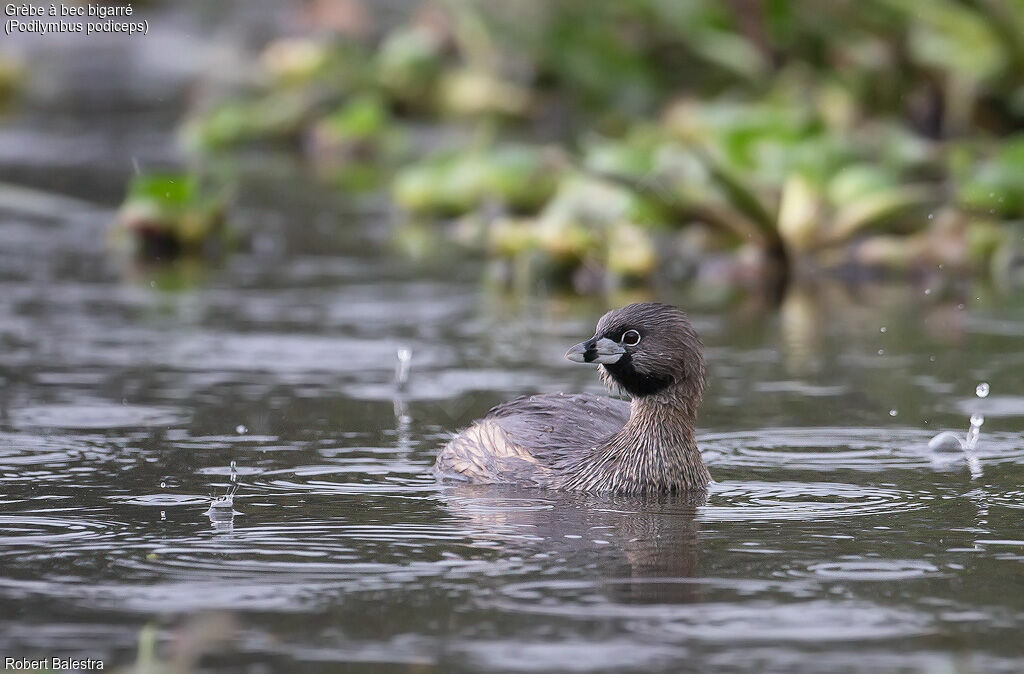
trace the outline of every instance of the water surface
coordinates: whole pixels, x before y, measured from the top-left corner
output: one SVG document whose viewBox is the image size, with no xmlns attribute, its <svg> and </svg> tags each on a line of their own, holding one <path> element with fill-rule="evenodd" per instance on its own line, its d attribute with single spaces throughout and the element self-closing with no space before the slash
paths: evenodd
<svg viewBox="0 0 1024 674">
<path fill-rule="evenodd" d="M 103 657 L 110 665 L 133 662 L 139 643 L 155 632 L 162 658 L 206 649 L 201 666 L 251 671 L 335 671 L 340 664 L 368 670 L 621 671 L 1020 671 L 1024 622 L 1024 367 L 1022 298 L 941 277 L 916 283 L 810 284 L 792 289 L 778 309 L 748 296 L 722 302 L 720 290 L 680 286 L 588 299 L 541 290 L 525 296 L 495 290 L 483 265 L 445 250 L 425 261 L 402 256 L 390 240 L 395 218 L 383 202 L 341 197 L 288 163 L 249 167 L 236 211 L 254 236 L 248 248 L 220 263 L 151 268 L 111 257 L 104 234 L 133 155 L 171 159 L 173 114 L 141 102 L 157 118 L 133 141 L 101 113 L 80 115 L 68 136 L 96 151 L 102 170 L 58 162 L 63 153 L 43 145 L 38 161 L 61 165 L 52 173 L 30 173 L 32 184 L 47 191 L 86 199 L 90 208 L 2 209 L 0 231 L 0 654 Z M 437 484 L 428 469 L 449 434 L 512 395 L 551 391 L 601 390 L 594 371 L 562 360 L 565 347 L 590 335 L 601 312 L 634 299 L 662 299 L 688 308 L 706 343 L 712 379 L 700 421 L 700 443 L 716 481 L 705 499 L 603 497 Z M 932 452 L 927 441 L 940 429 L 964 432 L 976 412 L 985 415 L 974 478 L 963 452 Z M 27 115 L 10 119 L 0 135 L 5 180 L 25 167 L 15 147 L 47 118 Z M 403 391 L 393 383 L 397 348 L 412 350 L 411 378 Z M 209 508 L 236 483 L 233 508 Z M 988 398 L 974 395 L 981 381 L 992 385 Z"/>
</svg>

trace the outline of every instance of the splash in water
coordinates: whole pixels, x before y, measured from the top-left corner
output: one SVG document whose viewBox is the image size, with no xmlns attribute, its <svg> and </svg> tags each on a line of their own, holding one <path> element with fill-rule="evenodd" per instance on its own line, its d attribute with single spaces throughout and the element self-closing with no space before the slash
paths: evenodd
<svg viewBox="0 0 1024 674">
<path fill-rule="evenodd" d="M 395 380 L 396 386 L 400 389 L 404 389 L 408 382 L 410 371 L 412 353 L 411 349 L 404 347 L 399 347 L 396 352 L 396 358 L 397 360 L 395 374 Z"/>
<path fill-rule="evenodd" d="M 929 441 L 928 446 L 932 451 L 953 451 L 960 450 L 964 453 L 972 479 L 980 478 L 983 474 L 980 461 L 975 453 L 976 448 L 979 441 L 981 428 L 985 420 L 983 415 L 975 412 L 970 419 L 970 426 L 964 440 L 956 433 L 946 431 L 939 433 Z M 977 385 L 975 392 L 978 398 L 984 398 L 989 395 L 990 387 L 987 382 L 982 382 Z"/>
<path fill-rule="evenodd" d="M 981 427 L 984 423 L 984 416 L 980 414 L 973 414 L 970 420 L 970 427 L 968 431 L 964 449 L 968 451 L 972 451 L 976 448 L 980 434 Z"/>
<path fill-rule="evenodd" d="M 965 447 L 965 451 L 970 472 L 973 479 L 980 478 L 983 474 L 980 462 L 974 451 L 979 439 L 981 426 L 984 422 L 984 417 L 980 414 L 973 414 L 970 421 L 971 426 L 968 432 Z"/>
<path fill-rule="evenodd" d="M 231 529 L 233 524 L 233 518 L 236 513 L 234 509 L 234 497 L 239 490 L 237 463 L 233 459 L 230 464 L 230 485 L 228 490 L 223 496 L 213 496 L 209 508 L 205 513 L 217 529 Z"/>
<path fill-rule="evenodd" d="M 938 452 L 949 451 L 962 451 L 966 448 L 960 434 L 949 431 L 943 431 L 929 440 L 928 446 L 930 450 Z"/>
</svg>

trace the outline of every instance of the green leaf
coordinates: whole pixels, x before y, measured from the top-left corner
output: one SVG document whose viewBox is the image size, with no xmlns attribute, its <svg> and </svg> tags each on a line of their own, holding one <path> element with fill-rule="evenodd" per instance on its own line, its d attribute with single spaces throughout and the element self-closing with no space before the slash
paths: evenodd
<svg viewBox="0 0 1024 674">
<path fill-rule="evenodd" d="M 136 176 L 129 185 L 127 199 L 129 201 L 143 200 L 150 201 L 165 209 L 173 209 L 177 210 L 196 205 L 199 199 L 199 180 L 194 176 L 178 174 L 149 174 Z"/>
<path fill-rule="evenodd" d="M 934 188 L 926 185 L 904 185 L 871 192 L 861 197 L 836 211 L 827 235 L 827 242 L 832 243 L 839 243 L 847 240 L 863 229 L 872 224 L 892 217 L 912 207 L 927 203 L 935 199 Z"/>
</svg>

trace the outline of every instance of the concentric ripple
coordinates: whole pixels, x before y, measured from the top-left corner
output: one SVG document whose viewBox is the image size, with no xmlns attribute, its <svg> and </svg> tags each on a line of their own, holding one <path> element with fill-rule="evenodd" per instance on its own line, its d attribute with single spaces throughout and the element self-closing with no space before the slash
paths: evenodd
<svg viewBox="0 0 1024 674">
<path fill-rule="evenodd" d="M 15 427 L 32 428 L 96 429 L 159 427 L 173 426 L 182 422 L 183 416 L 171 409 L 149 406 L 106 403 L 90 403 L 88 404 L 70 404 L 36 405 L 11 411 L 12 423 Z"/>
<path fill-rule="evenodd" d="M 707 522 L 727 522 L 793 520 L 809 521 L 856 517 L 909 511 L 924 507 L 923 503 L 917 501 L 912 493 L 889 487 L 820 482 L 772 482 L 740 481 L 711 484 L 708 505 L 700 509 L 697 519 Z"/>
<path fill-rule="evenodd" d="M 211 503 L 211 497 L 194 494 L 157 493 L 122 496 L 111 496 L 107 499 L 115 503 L 135 505 L 161 507 L 174 507 L 178 506 L 207 504 Z"/>
<path fill-rule="evenodd" d="M 870 560 L 848 560 L 810 564 L 806 570 L 813 575 L 824 579 L 842 581 L 899 581 L 939 575 L 940 571 L 935 565 L 921 560 L 895 560 L 874 559 Z"/>
<path fill-rule="evenodd" d="M 115 563 L 129 569 L 152 571 L 163 577 L 187 579 L 204 576 L 211 579 L 236 579 L 271 572 L 279 582 L 295 582 L 307 580 L 347 580 L 357 577 L 364 583 L 372 581 L 375 585 L 391 586 L 421 575 L 447 574 L 462 566 L 478 564 L 472 560 L 476 548 L 463 532 L 445 526 L 413 524 L 382 526 L 336 522 L 296 522 L 292 523 L 251 525 L 233 529 L 228 536 L 203 535 L 184 542 L 151 545 L 145 555 L 120 555 Z M 438 564 L 440 545 L 446 550 L 445 562 Z"/>
<path fill-rule="evenodd" d="M 400 457 L 374 457 L 370 458 L 348 458 L 339 463 L 299 466 L 292 468 L 263 471 L 256 480 L 246 481 L 256 489 L 277 492 L 331 494 L 339 495 L 356 494 L 430 492 L 437 491 L 437 482 L 426 466 Z"/>
<path fill-rule="evenodd" d="M 78 461 L 86 460 L 92 462 L 106 461 L 117 448 L 113 443 L 105 442 L 102 437 L 69 437 L 61 435 L 51 435 L 34 432 L 25 431 L 21 432 L 0 432 L 0 467 L 12 468 L 17 467 L 21 470 L 28 470 L 32 467 L 44 466 L 56 469 Z"/>
<path fill-rule="evenodd" d="M 117 525 L 113 523 L 65 516 L 60 514 L 42 515 L 34 513 L 0 515 L 0 549 L 16 552 L 22 546 L 42 546 L 51 550 L 64 549 L 69 543 L 92 542 L 115 537 Z"/>
<path fill-rule="evenodd" d="M 936 433 L 923 430 L 832 427 L 815 428 L 768 428 L 749 431 L 704 434 L 700 437 L 701 447 L 710 465 L 738 469 L 849 470 L 877 472 L 893 468 L 914 470 L 927 468 L 944 470 L 962 468 L 966 464 L 963 456 L 928 449 L 928 441 Z M 1024 463 L 1024 438 L 1011 433 L 983 433 L 974 455 L 984 465 L 999 463 Z"/>
</svg>

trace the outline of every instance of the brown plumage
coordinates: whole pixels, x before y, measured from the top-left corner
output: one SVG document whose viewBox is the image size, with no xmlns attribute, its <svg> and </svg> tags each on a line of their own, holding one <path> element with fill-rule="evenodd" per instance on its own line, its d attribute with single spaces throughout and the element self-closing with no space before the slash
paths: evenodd
<svg viewBox="0 0 1024 674">
<path fill-rule="evenodd" d="M 641 303 L 611 311 L 600 319 L 594 337 L 571 348 L 565 357 L 577 362 L 599 363 L 601 378 L 610 386 L 630 394 L 631 402 L 587 394 L 554 394 L 523 397 L 495 407 L 486 416 L 451 440 L 438 457 L 434 470 L 443 477 L 481 483 L 510 484 L 594 492 L 645 493 L 704 489 L 711 480 L 697 447 L 694 429 L 706 379 L 702 343 L 683 312 L 665 304 Z"/>
</svg>

